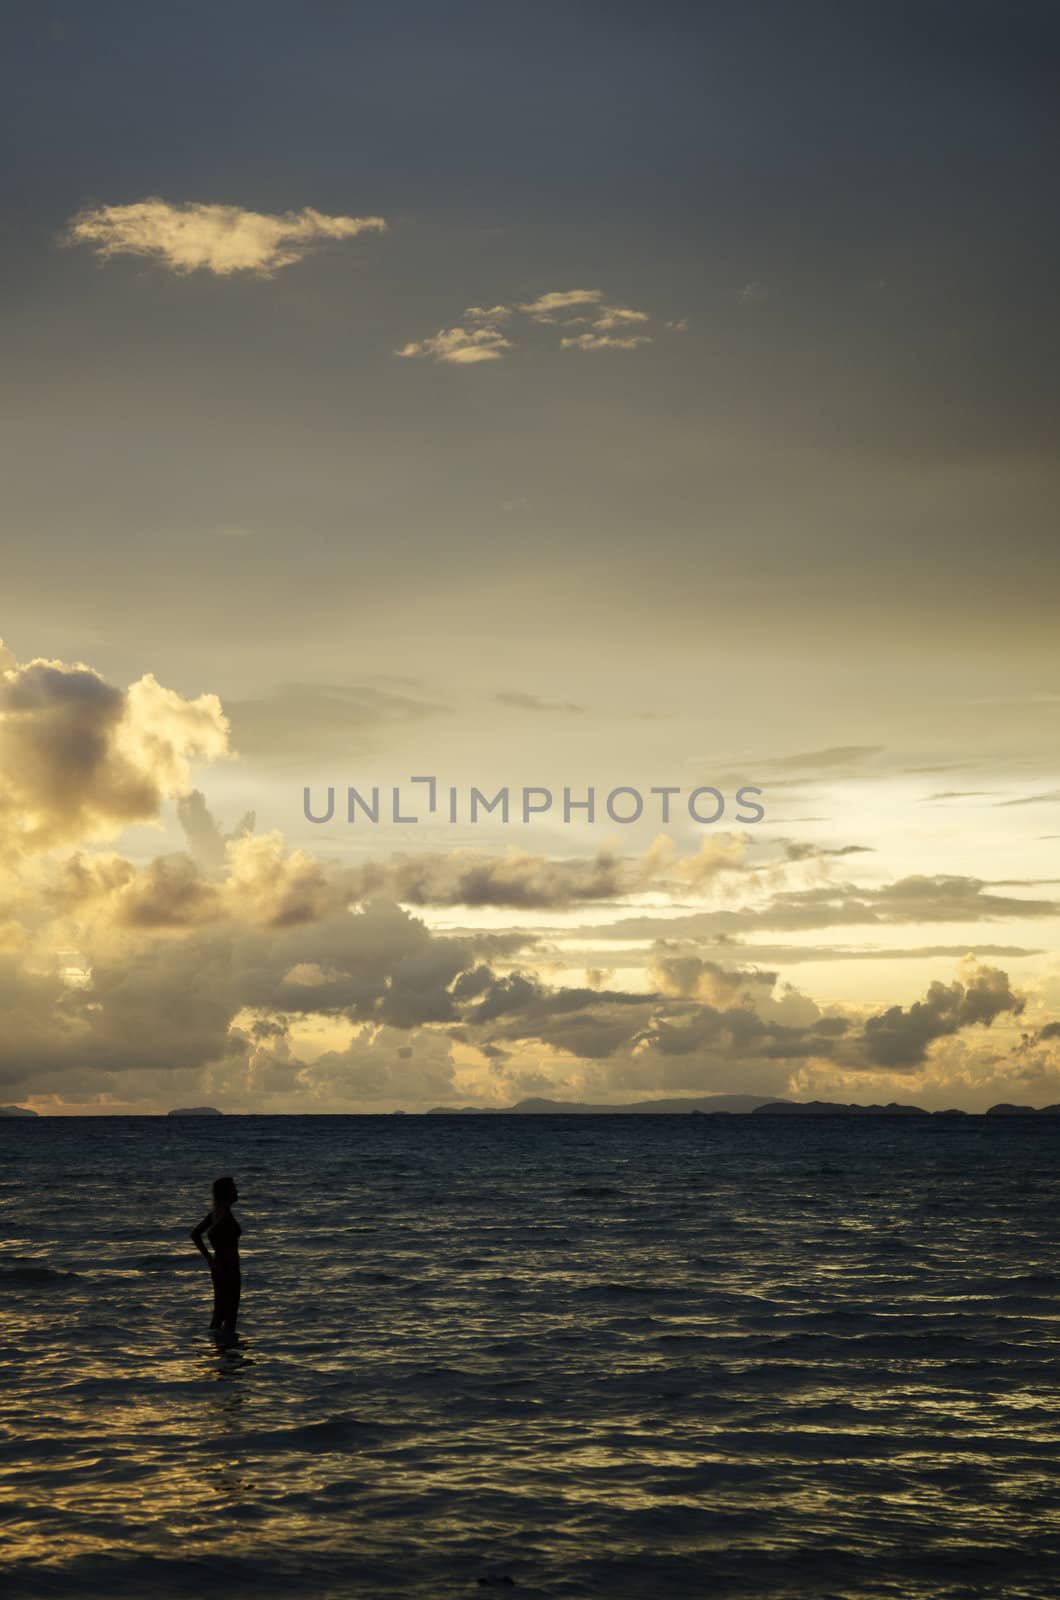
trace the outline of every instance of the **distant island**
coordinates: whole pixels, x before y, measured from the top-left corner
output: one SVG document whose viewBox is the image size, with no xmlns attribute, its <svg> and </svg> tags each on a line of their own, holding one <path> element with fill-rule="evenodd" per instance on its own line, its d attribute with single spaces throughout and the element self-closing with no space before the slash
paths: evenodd
<svg viewBox="0 0 1060 1600">
<path fill-rule="evenodd" d="M 592 1114 L 649 1114 L 819 1116 L 964 1117 L 977 1114 L 953 1108 L 931 1112 L 919 1106 L 896 1102 L 866 1105 L 826 1101 L 799 1102 L 754 1095 L 710 1095 L 661 1098 L 614 1104 L 527 1098 L 507 1107 L 437 1106 L 430 1109 L 427 1115 Z M 1060 1116 L 1060 1103 L 1039 1108 L 998 1103 L 981 1115 L 990 1116 Z"/>
<path fill-rule="evenodd" d="M 695 1111 L 718 1113 L 749 1113 L 770 1102 L 769 1097 L 760 1095 L 707 1095 L 696 1097 L 673 1097 L 612 1104 L 556 1100 L 538 1097 L 526 1098 L 509 1107 L 439 1106 L 430 1109 L 427 1115 L 446 1114 L 609 1114 L 679 1113 Z"/>
<path fill-rule="evenodd" d="M 895 1102 L 865 1105 L 825 1101 L 795 1102 L 773 1101 L 757 1107 L 753 1115 L 788 1115 L 792 1114 L 809 1115 L 859 1115 L 928 1116 L 933 1114 L 918 1106 Z"/>
<path fill-rule="evenodd" d="M 35 1118 L 39 1116 L 34 1110 L 17 1106 L 0 1106 L 0 1117 L 23 1118 Z"/>
<path fill-rule="evenodd" d="M 1036 1115 L 1060 1115 L 1060 1104 L 1055 1103 L 1041 1108 L 1005 1103 L 1000 1103 L 989 1108 L 985 1115 L 990 1116 Z"/>
<path fill-rule="evenodd" d="M 199 1106 L 201 1107 L 181 1108 L 171 1110 L 166 1114 L 170 1116 L 220 1116 L 224 1114 L 216 1108 L 207 1106 Z"/>
</svg>

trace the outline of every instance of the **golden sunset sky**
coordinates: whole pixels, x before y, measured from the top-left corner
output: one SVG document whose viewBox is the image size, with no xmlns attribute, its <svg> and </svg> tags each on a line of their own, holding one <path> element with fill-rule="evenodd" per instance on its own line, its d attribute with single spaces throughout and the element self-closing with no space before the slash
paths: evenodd
<svg viewBox="0 0 1060 1600">
<path fill-rule="evenodd" d="M 1060 25 L 1052 7 L 819 5 L 319 4 L 6 10 L 3 105 L 17 157 L 4 179 L 3 519 L 0 678 L 0 1100 L 46 1112 L 150 1112 L 205 1102 L 233 1111 L 415 1111 L 441 1104 L 506 1105 L 526 1095 L 602 1101 L 720 1092 L 964 1107 L 1060 1101 L 1060 766 L 1056 752 L 1058 540 L 1055 96 L 1046 68 Z M 347 824 L 344 790 L 402 787 L 416 774 L 460 789 L 595 788 L 597 821 L 533 820 Z M 620 825 L 601 814 L 611 788 L 760 787 L 765 820 L 696 825 L 683 808 Z M 305 786 L 340 794 L 332 823 L 305 820 Z"/>
</svg>

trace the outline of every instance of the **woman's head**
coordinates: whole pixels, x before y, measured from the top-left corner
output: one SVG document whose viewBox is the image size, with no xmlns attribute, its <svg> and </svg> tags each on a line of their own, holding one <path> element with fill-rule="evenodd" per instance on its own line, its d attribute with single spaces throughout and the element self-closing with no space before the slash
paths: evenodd
<svg viewBox="0 0 1060 1600">
<path fill-rule="evenodd" d="M 238 1196 L 235 1180 L 230 1176 L 222 1176 L 214 1180 L 212 1187 L 213 1198 L 215 1206 L 230 1206 L 237 1200 Z"/>
</svg>

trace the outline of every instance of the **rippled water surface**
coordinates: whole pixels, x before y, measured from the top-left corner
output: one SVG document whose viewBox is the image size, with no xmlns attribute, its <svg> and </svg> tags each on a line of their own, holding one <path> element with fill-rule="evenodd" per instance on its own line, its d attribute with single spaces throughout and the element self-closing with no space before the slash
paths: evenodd
<svg viewBox="0 0 1060 1600">
<path fill-rule="evenodd" d="M 0 1123 L 0 1587 L 6 1595 L 448 1596 L 805 1597 L 818 1600 L 1046 1595 L 1045 1566 L 1060 1554 L 1060 1271 L 1056 1251 L 1060 1121 L 546 1116 L 38 1120 Z M 224 1352 L 209 1337 L 209 1272 L 186 1235 L 208 1207 L 210 1179 L 230 1170 L 240 1186 L 244 1285 L 237 1347 Z"/>
</svg>

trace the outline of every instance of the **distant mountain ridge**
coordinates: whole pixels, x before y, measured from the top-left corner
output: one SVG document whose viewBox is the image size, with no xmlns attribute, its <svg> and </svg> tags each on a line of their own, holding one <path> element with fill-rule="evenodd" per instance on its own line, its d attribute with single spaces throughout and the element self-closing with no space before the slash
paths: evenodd
<svg viewBox="0 0 1060 1600">
<path fill-rule="evenodd" d="M 1002 1103 L 991 1107 L 984 1113 L 970 1113 L 954 1108 L 931 1112 L 920 1106 L 896 1102 L 866 1105 L 826 1101 L 799 1102 L 755 1095 L 708 1095 L 661 1098 L 614 1104 L 556 1100 L 539 1097 L 526 1098 L 508 1107 L 435 1106 L 426 1115 L 591 1114 L 670 1114 L 679 1113 L 709 1115 L 725 1114 L 748 1115 L 951 1117 L 975 1115 L 996 1116 L 1039 1116 L 1060 1115 L 1060 1103 L 1039 1108 Z"/>
<path fill-rule="evenodd" d="M 792 1102 L 772 1101 L 756 1108 L 753 1114 L 778 1115 L 796 1114 L 807 1115 L 875 1115 L 928 1116 L 933 1114 L 918 1106 L 904 1103 L 892 1102 L 885 1104 L 874 1103 L 866 1105 L 816 1100 L 809 1102 Z"/>
<path fill-rule="evenodd" d="M 40 1115 L 34 1110 L 13 1105 L 8 1105 L 4 1106 L 0 1106 L 0 1117 L 19 1118 L 35 1118 Z"/>
<path fill-rule="evenodd" d="M 622 1114 L 686 1112 L 695 1111 L 745 1114 L 769 1102 L 769 1097 L 760 1095 L 708 1095 L 696 1097 L 676 1097 L 611 1104 L 574 1101 L 562 1101 L 539 1097 L 526 1098 L 509 1107 L 439 1106 L 430 1109 L 427 1114 L 597 1114 L 601 1113 Z"/>
</svg>

